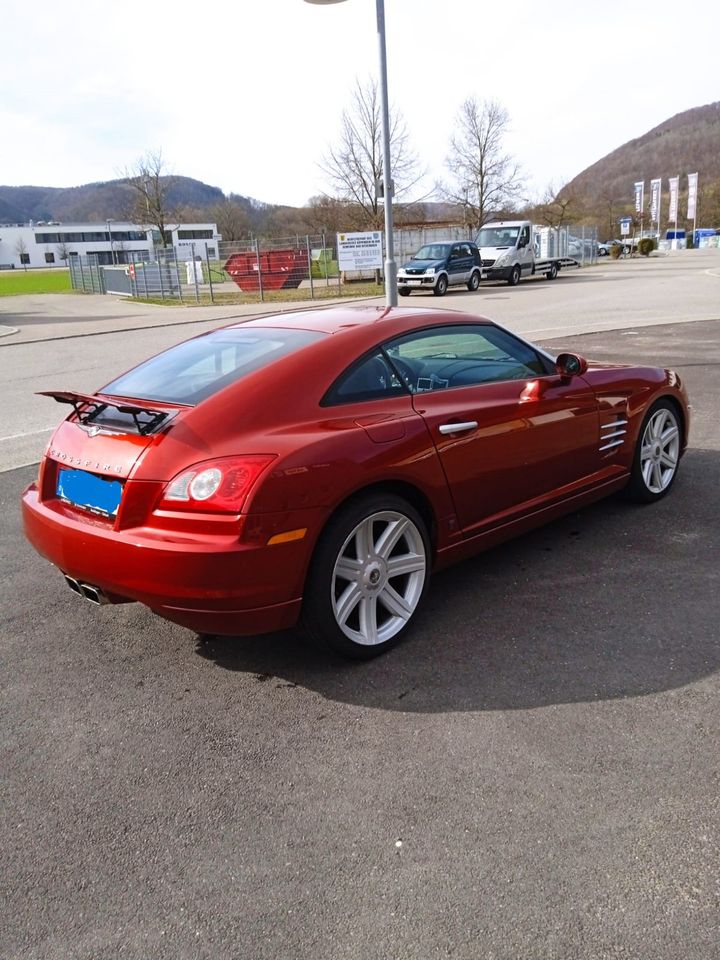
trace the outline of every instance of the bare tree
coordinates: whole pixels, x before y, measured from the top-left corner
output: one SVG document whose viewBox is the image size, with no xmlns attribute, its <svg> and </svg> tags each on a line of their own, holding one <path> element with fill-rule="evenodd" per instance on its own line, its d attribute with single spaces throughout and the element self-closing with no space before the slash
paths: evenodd
<svg viewBox="0 0 720 960">
<path fill-rule="evenodd" d="M 226 199 L 211 208 L 209 214 L 217 225 L 218 230 L 224 241 L 236 241 L 247 239 L 251 233 L 251 222 L 247 212 L 239 203 Z"/>
<path fill-rule="evenodd" d="M 169 243 L 168 228 L 172 221 L 176 227 L 174 212 L 170 207 L 168 196 L 174 184 L 175 178 L 168 174 L 161 150 L 148 152 L 135 163 L 131 169 L 125 171 L 123 175 L 133 194 L 133 202 L 127 217 L 133 222 L 154 228 L 159 232 L 163 246 Z"/>
<path fill-rule="evenodd" d="M 495 100 L 478 101 L 474 96 L 463 101 L 457 116 L 457 132 L 452 136 L 447 164 L 452 175 L 452 182 L 439 188 L 447 199 L 463 206 L 469 226 L 477 229 L 487 220 L 488 216 L 514 204 L 525 189 L 519 166 L 509 154 L 504 151 L 503 142 L 509 123 L 509 115 L 503 106 Z"/>
<path fill-rule="evenodd" d="M 307 231 L 314 234 L 324 233 L 332 235 L 347 229 L 352 224 L 352 214 L 345 202 L 324 196 L 315 196 L 310 198 L 307 205 L 303 211 Z"/>
<path fill-rule="evenodd" d="M 558 190 L 551 182 L 546 189 L 540 204 L 537 208 L 537 215 L 547 226 L 558 228 L 568 223 L 572 220 L 578 221 L 583 215 L 580 201 L 575 194 L 565 192 L 564 189 Z"/>
<path fill-rule="evenodd" d="M 353 94 L 351 106 L 343 112 L 341 133 L 337 144 L 329 149 L 320 166 L 330 180 L 334 197 L 338 200 L 356 206 L 361 227 L 380 228 L 384 218 L 383 209 L 377 198 L 377 185 L 383 181 L 383 170 L 381 124 L 381 100 L 377 84 L 373 79 L 362 83 L 358 80 Z M 410 146 L 408 133 L 403 122 L 391 113 L 389 134 L 391 159 L 391 175 L 394 185 L 394 198 L 398 199 L 409 192 L 421 179 L 417 158 Z"/>
<path fill-rule="evenodd" d="M 71 252 L 68 243 L 64 241 L 62 241 L 56 245 L 56 249 L 58 257 L 61 261 L 66 262 L 69 257 Z"/>
<path fill-rule="evenodd" d="M 25 271 L 27 271 L 28 255 L 27 247 L 22 236 L 20 236 L 15 243 L 15 250 L 21 263 L 23 266 Z"/>
</svg>

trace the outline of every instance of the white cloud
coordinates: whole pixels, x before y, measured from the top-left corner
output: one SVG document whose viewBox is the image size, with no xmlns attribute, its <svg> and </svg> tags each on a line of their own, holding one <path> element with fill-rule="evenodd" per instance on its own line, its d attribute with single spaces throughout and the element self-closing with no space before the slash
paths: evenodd
<svg viewBox="0 0 720 960">
<path fill-rule="evenodd" d="M 374 3 L 360 0 L 324 7 L 293 0 L 221 4 L 208 8 L 186 1 L 133 7 L 84 1 L 65 7 L 39 0 L 29 8 L 10 7 L 2 13 L 5 87 L 0 115 L 0 183 L 61 186 L 114 178 L 149 149 L 160 149 L 175 172 L 266 201 L 301 204 L 324 187 L 317 163 L 334 136 L 356 77 L 377 76 L 378 54 Z M 455 0 L 451 8 L 425 0 L 386 0 L 389 96 L 404 117 L 417 151 L 433 179 L 441 175 L 456 110 L 467 95 L 500 99 L 512 116 L 509 144 L 539 192 L 548 181 L 563 182 L 625 142 L 677 112 L 717 99 L 716 0 L 700 0 L 691 6 L 692 24 L 674 4 L 661 0 L 648 7 L 607 0 L 601 5 L 524 5 L 514 10 L 487 7 L 474 0 Z"/>
</svg>

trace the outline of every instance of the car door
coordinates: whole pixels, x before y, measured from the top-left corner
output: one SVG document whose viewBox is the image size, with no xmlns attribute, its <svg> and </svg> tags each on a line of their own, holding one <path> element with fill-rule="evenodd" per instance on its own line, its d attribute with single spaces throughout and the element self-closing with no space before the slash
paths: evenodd
<svg viewBox="0 0 720 960">
<path fill-rule="evenodd" d="M 466 260 L 463 255 L 462 244 L 453 244 L 448 259 L 448 277 L 450 285 L 457 285 L 465 282 Z"/>
<path fill-rule="evenodd" d="M 518 240 L 518 257 L 523 275 L 531 274 L 534 261 L 534 253 L 533 248 L 530 242 L 530 229 L 528 225 L 524 225 L 521 229 Z"/>
<path fill-rule="evenodd" d="M 411 384 L 415 409 L 424 419 L 443 466 L 463 532 L 472 534 L 590 486 L 600 467 L 598 447 L 598 404 L 593 391 L 580 376 L 566 382 L 555 373 L 551 363 L 529 345 L 494 325 L 453 324 L 426 330 L 398 340 L 388 346 L 388 354 L 404 365 L 403 376 Z"/>
</svg>

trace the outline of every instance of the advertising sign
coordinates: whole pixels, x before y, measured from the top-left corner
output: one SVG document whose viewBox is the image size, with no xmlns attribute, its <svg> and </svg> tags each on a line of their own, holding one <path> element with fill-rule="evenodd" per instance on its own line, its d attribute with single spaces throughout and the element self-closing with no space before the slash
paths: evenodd
<svg viewBox="0 0 720 960">
<path fill-rule="evenodd" d="M 355 271 L 380 268 L 383 264 L 382 232 L 378 231 L 365 232 L 337 233 L 338 262 L 340 271 Z"/>
<path fill-rule="evenodd" d="M 687 219 L 696 219 L 696 209 L 698 182 L 698 173 L 688 174 L 688 204 Z"/>
<path fill-rule="evenodd" d="M 677 222 L 678 216 L 678 199 L 679 177 L 672 178 L 669 178 L 669 189 L 670 193 L 668 217 L 669 221 Z"/>
<path fill-rule="evenodd" d="M 628 236 L 630 233 L 632 218 L 628 217 L 620 219 L 621 236 Z"/>
<path fill-rule="evenodd" d="M 651 220 L 659 224 L 660 209 L 661 179 L 653 179 L 651 182 Z"/>
<path fill-rule="evenodd" d="M 642 214 L 644 207 L 644 181 L 634 183 L 635 199 L 635 211 Z"/>
</svg>

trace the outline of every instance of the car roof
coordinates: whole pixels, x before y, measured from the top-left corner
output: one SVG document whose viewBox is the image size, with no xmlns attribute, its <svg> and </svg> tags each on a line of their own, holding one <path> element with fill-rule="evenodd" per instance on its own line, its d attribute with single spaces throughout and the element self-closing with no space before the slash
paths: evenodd
<svg viewBox="0 0 720 960">
<path fill-rule="evenodd" d="M 230 325 L 229 328 L 276 328 L 303 329 L 337 335 L 359 328 L 368 328 L 369 339 L 373 339 L 396 335 L 415 328 L 458 323 L 492 324 L 489 318 L 458 311 L 415 307 L 396 307 L 361 305 L 341 305 L 337 306 L 273 314 Z"/>
</svg>

